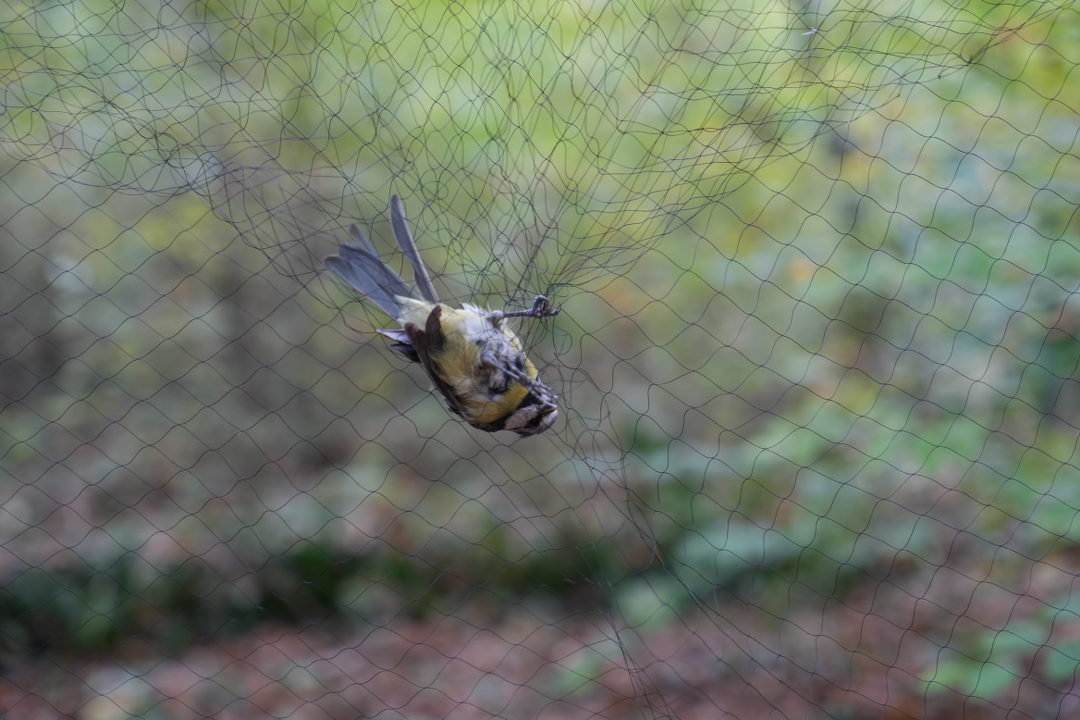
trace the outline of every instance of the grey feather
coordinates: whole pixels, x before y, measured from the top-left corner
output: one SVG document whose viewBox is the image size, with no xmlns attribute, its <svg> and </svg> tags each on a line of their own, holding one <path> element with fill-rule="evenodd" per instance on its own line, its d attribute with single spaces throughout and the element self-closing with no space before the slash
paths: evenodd
<svg viewBox="0 0 1080 720">
<path fill-rule="evenodd" d="M 372 255 L 378 257 L 378 253 L 376 251 L 370 241 L 359 226 L 355 224 L 351 224 L 349 230 L 350 235 L 361 247 Z"/>
<path fill-rule="evenodd" d="M 368 240 L 357 225 L 352 225 L 349 232 L 358 244 L 343 244 L 338 247 L 338 255 L 327 257 L 324 262 L 332 272 L 378 306 L 394 319 L 399 319 L 403 313 L 398 297 L 414 298 L 414 293 L 396 273 L 380 259 Z"/>
<path fill-rule="evenodd" d="M 421 359 L 413 346 L 407 331 L 399 329 L 380 329 L 377 332 L 393 341 L 391 348 L 405 357 L 410 361 L 420 363 Z"/>
<path fill-rule="evenodd" d="M 414 282 L 422 298 L 434 304 L 439 304 L 437 295 L 420 256 L 406 221 L 402 200 L 399 195 L 395 194 L 391 197 L 389 207 L 392 227 L 398 243 L 404 254 L 414 268 Z"/>
</svg>

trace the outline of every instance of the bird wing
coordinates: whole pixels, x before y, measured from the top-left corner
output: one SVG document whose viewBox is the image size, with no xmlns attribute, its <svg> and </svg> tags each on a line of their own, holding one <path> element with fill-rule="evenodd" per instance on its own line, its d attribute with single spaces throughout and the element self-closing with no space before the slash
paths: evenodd
<svg viewBox="0 0 1080 720">
<path fill-rule="evenodd" d="M 442 306 L 436 305 L 427 317 L 423 330 L 411 321 L 405 324 L 404 331 L 414 352 L 438 391 L 442 394 L 447 401 L 449 409 L 456 414 L 463 417 L 463 401 L 457 390 L 439 371 L 439 367 L 433 356 L 441 353 L 445 350 L 446 338 L 441 326 Z"/>
</svg>

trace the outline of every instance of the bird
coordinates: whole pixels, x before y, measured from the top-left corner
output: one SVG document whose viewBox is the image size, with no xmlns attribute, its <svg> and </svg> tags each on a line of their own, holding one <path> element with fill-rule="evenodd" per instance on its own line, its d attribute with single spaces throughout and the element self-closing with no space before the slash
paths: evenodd
<svg viewBox="0 0 1080 720">
<path fill-rule="evenodd" d="M 508 430 L 523 436 L 535 435 L 550 429 L 558 417 L 557 396 L 540 380 L 538 370 L 525 354 L 522 343 L 506 321 L 515 317 L 545 318 L 559 314 L 561 308 L 554 308 L 545 296 L 537 295 L 531 309 L 519 311 L 489 311 L 468 302 L 457 308 L 439 301 L 407 223 L 401 196 L 393 194 L 388 205 L 394 237 L 413 269 L 415 290 L 381 259 L 369 240 L 355 223 L 349 227 L 351 241 L 339 245 L 337 254 L 324 258 L 326 268 L 397 322 L 400 328 L 377 330 L 392 341 L 391 348 L 410 361 L 421 364 L 450 411 L 477 429 L 489 432 Z"/>
</svg>

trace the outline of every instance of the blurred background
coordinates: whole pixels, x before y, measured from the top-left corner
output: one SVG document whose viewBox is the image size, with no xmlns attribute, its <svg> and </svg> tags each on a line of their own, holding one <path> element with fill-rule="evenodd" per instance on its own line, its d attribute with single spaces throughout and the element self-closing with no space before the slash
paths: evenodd
<svg viewBox="0 0 1080 720">
<path fill-rule="evenodd" d="M 336 2 L 53 0 L 0 7 L 0 716 L 7 718 L 612 718 L 1060 718 L 1079 714 L 1080 358 L 1080 16 L 1071 2 L 804 2 Z M 406 365 L 374 331 L 392 324 L 320 269 L 355 221 L 399 269 L 385 214 L 390 194 L 401 193 L 415 236 L 445 298 L 519 310 L 542 292 L 563 308 L 558 317 L 516 323 L 543 378 L 561 397 L 556 427 L 534 438 L 477 432 L 451 416 L 419 367 Z"/>
</svg>

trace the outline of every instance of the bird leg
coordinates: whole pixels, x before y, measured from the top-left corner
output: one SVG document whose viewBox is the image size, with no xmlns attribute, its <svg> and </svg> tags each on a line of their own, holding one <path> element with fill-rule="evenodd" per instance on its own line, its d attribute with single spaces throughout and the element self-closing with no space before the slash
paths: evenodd
<svg viewBox="0 0 1080 720">
<path fill-rule="evenodd" d="M 491 312 L 487 315 L 487 319 L 494 324 L 498 324 L 501 320 L 511 317 L 524 317 L 541 318 L 554 316 L 561 312 L 561 306 L 553 309 L 549 300 L 544 295 L 537 295 L 532 306 L 529 310 L 515 311 L 495 311 Z"/>
</svg>

